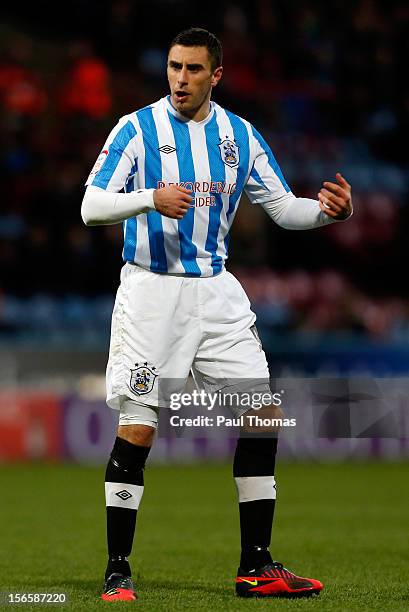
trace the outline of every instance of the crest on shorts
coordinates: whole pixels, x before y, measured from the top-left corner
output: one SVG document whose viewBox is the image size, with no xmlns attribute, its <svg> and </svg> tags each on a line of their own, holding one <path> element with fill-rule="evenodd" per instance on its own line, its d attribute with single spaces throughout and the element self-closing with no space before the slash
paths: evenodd
<svg viewBox="0 0 409 612">
<path fill-rule="evenodd" d="M 239 163 L 239 148 L 234 141 L 226 138 L 219 145 L 218 144 L 222 160 L 225 164 L 231 167 L 236 167 Z"/>
<path fill-rule="evenodd" d="M 130 385 L 131 390 L 138 395 L 146 394 L 152 391 L 157 374 L 155 372 L 156 368 L 148 366 L 147 361 L 143 365 L 135 364 L 136 368 L 131 370 Z"/>
</svg>

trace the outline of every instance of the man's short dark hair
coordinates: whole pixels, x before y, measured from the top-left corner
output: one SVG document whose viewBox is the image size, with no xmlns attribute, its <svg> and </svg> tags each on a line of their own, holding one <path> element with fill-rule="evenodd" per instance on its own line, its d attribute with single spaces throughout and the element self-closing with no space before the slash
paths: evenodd
<svg viewBox="0 0 409 612">
<path fill-rule="evenodd" d="M 189 47 L 206 47 L 210 56 L 212 72 L 213 71 L 222 64 L 223 55 L 221 42 L 219 40 L 213 33 L 201 28 L 190 28 L 179 33 L 172 41 L 169 47 L 169 51 L 174 45 L 179 45 Z"/>
</svg>

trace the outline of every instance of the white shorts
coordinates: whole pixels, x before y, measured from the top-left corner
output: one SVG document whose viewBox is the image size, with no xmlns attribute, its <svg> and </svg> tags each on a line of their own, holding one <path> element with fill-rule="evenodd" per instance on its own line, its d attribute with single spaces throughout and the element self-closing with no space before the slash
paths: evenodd
<svg viewBox="0 0 409 612">
<path fill-rule="evenodd" d="M 197 385 L 207 391 L 215 392 L 242 378 L 268 381 L 269 375 L 267 361 L 254 325 L 256 317 L 251 310 L 249 300 L 237 279 L 224 269 L 218 276 L 203 278 L 191 278 L 178 275 L 165 275 L 154 273 L 127 262 L 121 270 L 121 281 L 117 294 L 113 312 L 109 358 L 107 368 L 107 402 L 110 407 L 121 411 L 120 424 L 144 423 L 154 425 L 157 420 L 157 408 L 165 405 L 158 389 L 162 380 L 171 385 L 173 393 L 183 393 L 190 370 Z"/>
</svg>

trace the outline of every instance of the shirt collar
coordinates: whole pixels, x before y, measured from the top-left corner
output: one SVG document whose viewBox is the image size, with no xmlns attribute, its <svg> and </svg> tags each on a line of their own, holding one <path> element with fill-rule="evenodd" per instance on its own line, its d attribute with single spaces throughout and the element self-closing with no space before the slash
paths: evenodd
<svg viewBox="0 0 409 612">
<path fill-rule="evenodd" d="M 164 98 L 166 106 L 169 112 L 179 120 L 184 123 L 189 123 L 192 125 L 196 125 L 198 126 L 206 124 L 210 121 L 214 114 L 215 105 L 214 102 L 210 101 L 210 110 L 207 116 L 202 120 L 198 122 L 190 119 L 181 114 L 180 112 L 175 109 L 171 102 L 170 94 Z"/>
</svg>

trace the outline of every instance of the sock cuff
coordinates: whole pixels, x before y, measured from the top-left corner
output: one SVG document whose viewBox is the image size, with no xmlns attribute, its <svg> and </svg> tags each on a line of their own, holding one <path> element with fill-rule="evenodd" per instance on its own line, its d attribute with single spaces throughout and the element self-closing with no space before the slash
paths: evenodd
<svg viewBox="0 0 409 612">
<path fill-rule="evenodd" d="M 248 502 L 267 499 L 272 500 L 276 500 L 276 482 L 274 476 L 254 476 L 252 477 L 236 477 L 235 480 L 238 493 L 239 503 Z"/>
<path fill-rule="evenodd" d="M 138 510 L 143 493 L 144 487 L 127 483 L 109 482 L 105 482 L 105 488 L 106 506 L 132 510 Z"/>
</svg>

